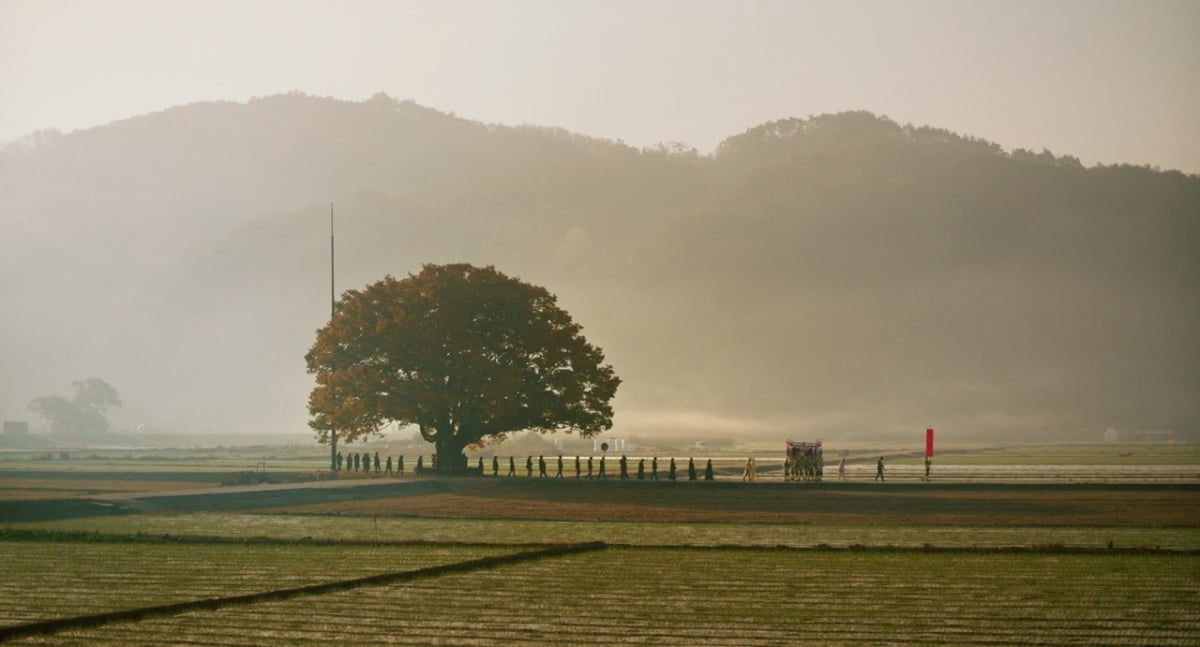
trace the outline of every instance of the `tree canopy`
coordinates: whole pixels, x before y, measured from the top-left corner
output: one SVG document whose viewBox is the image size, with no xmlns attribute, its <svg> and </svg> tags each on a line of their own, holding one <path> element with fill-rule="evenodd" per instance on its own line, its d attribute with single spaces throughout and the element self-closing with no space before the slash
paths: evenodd
<svg viewBox="0 0 1200 647">
<path fill-rule="evenodd" d="M 329 442 L 332 429 L 346 442 L 379 433 L 391 422 L 417 426 L 424 439 L 436 444 L 440 473 L 465 469 L 464 448 L 470 444 L 503 439 L 507 433 L 522 430 L 573 431 L 588 437 L 612 426 L 611 401 L 620 382 L 600 349 L 587 342 L 578 326 L 548 290 L 509 277 L 491 267 L 451 264 L 424 266 L 421 272 L 399 281 L 390 275 L 364 289 L 344 293 L 329 324 L 320 330 L 305 360 L 317 383 L 309 398 L 310 423 L 321 442 Z"/>
<path fill-rule="evenodd" d="M 52 433 L 88 433 L 107 432 L 110 426 L 105 414 L 109 406 L 120 406 L 120 401 L 116 389 L 100 378 L 90 378 L 85 380 L 73 381 L 72 388 L 74 394 L 71 399 L 55 394 L 34 398 L 29 404 L 29 408 L 43 417 L 50 425 Z"/>
</svg>

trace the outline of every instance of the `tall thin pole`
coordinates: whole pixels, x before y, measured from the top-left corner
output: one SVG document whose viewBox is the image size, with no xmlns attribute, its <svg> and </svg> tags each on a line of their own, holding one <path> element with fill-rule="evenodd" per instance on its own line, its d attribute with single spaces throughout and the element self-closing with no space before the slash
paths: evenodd
<svg viewBox="0 0 1200 647">
<path fill-rule="evenodd" d="M 334 261 L 334 254 L 335 250 L 334 241 L 334 206 L 331 201 L 330 210 L 330 271 L 331 281 L 330 285 L 331 303 L 331 322 L 336 313 L 335 280 L 334 270 L 335 266 Z M 330 471 L 334 472 L 338 471 L 337 458 L 337 449 L 338 437 L 336 429 L 331 425 L 330 432 L 331 458 Z"/>
<path fill-rule="evenodd" d="M 334 280 L 334 256 L 335 252 L 334 241 L 334 211 L 333 204 L 331 201 L 330 212 L 330 240 L 331 280 L 330 288 L 331 300 L 331 319 L 336 313 L 335 283 Z"/>
</svg>

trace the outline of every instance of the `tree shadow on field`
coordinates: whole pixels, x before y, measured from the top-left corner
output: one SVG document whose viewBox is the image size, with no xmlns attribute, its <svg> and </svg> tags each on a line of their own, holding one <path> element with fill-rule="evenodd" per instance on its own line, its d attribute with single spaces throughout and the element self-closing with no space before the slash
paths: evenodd
<svg viewBox="0 0 1200 647">
<path fill-rule="evenodd" d="M 136 512 L 125 506 L 92 501 L 69 499 L 48 499 L 46 500 L 16 501 L 0 502 L 0 520 L 7 522 L 27 522 L 48 521 L 87 517 L 129 514 Z"/>
</svg>

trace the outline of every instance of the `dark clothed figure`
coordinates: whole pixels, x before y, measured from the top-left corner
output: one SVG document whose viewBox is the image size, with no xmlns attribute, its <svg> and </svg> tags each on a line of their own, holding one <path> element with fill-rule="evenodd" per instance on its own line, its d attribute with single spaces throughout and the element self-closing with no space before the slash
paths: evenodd
<svg viewBox="0 0 1200 647">
<path fill-rule="evenodd" d="M 581 473 L 581 463 L 579 455 L 577 455 L 574 462 L 575 474 L 575 478 L 579 480 Z"/>
<path fill-rule="evenodd" d="M 388 456 L 386 462 L 386 471 L 385 473 L 389 475 L 393 473 L 393 464 L 392 457 Z"/>
<path fill-rule="evenodd" d="M 543 478 L 547 477 L 546 463 L 543 455 L 539 455 L 538 464 L 539 474 L 539 478 Z"/>
<path fill-rule="evenodd" d="M 644 458 L 639 460 L 636 476 L 637 480 L 644 480 L 645 476 L 645 462 Z"/>
<path fill-rule="evenodd" d="M 336 456 L 336 467 L 337 471 L 342 471 L 343 465 L 343 454 L 339 451 Z"/>
<path fill-rule="evenodd" d="M 689 458 L 688 469 L 688 475 L 689 481 L 693 481 L 697 480 L 697 474 L 693 457 Z"/>
<path fill-rule="evenodd" d="M 885 480 L 884 477 L 884 464 L 883 459 L 884 458 L 880 457 L 877 462 L 877 471 L 874 480 L 881 481 Z"/>
<path fill-rule="evenodd" d="M 526 465 L 527 474 L 527 478 L 532 477 L 533 467 L 532 457 L 528 455 Z"/>
<path fill-rule="evenodd" d="M 658 461 L 656 456 L 652 458 L 651 467 L 650 480 L 658 480 Z"/>
<path fill-rule="evenodd" d="M 712 460 L 708 458 L 705 470 L 705 475 L 704 477 L 706 481 L 713 481 L 714 479 Z"/>
<path fill-rule="evenodd" d="M 510 456 L 509 463 L 509 468 L 507 476 L 514 477 L 516 472 L 515 462 L 515 458 L 512 456 Z"/>
<path fill-rule="evenodd" d="M 484 460 L 482 456 L 478 458 L 477 467 L 480 476 L 484 476 Z"/>
<path fill-rule="evenodd" d="M 398 459 L 398 467 L 397 472 L 401 475 L 405 474 L 404 456 L 400 455 Z"/>
<path fill-rule="evenodd" d="M 672 481 L 676 480 L 677 471 L 676 466 L 676 462 L 673 456 L 670 460 L 668 475 L 668 479 Z"/>
<path fill-rule="evenodd" d="M 556 473 L 555 478 L 563 479 L 563 459 L 561 454 L 557 458 Z"/>
<path fill-rule="evenodd" d="M 381 474 L 381 464 L 380 457 L 378 451 L 374 455 L 374 470 L 376 474 Z"/>
<path fill-rule="evenodd" d="M 627 459 L 626 455 L 622 455 L 619 461 L 619 476 L 620 480 L 627 480 L 629 477 L 627 467 Z"/>
<path fill-rule="evenodd" d="M 930 480 L 931 463 L 931 458 L 927 456 L 924 461 L 925 473 L 925 480 L 928 481 Z"/>
<path fill-rule="evenodd" d="M 415 476 L 422 476 L 424 472 L 423 456 L 418 456 L 415 469 Z"/>
<path fill-rule="evenodd" d="M 593 479 L 593 457 L 589 456 L 587 463 L 587 479 Z"/>
<path fill-rule="evenodd" d="M 359 471 L 361 467 L 361 456 L 357 453 L 353 455 L 354 471 Z"/>
<path fill-rule="evenodd" d="M 599 465 L 598 478 L 607 480 L 606 469 L 606 456 L 602 456 Z"/>
<path fill-rule="evenodd" d="M 493 477 L 498 477 L 499 465 L 498 457 L 494 455 L 492 461 L 492 473 Z"/>
</svg>

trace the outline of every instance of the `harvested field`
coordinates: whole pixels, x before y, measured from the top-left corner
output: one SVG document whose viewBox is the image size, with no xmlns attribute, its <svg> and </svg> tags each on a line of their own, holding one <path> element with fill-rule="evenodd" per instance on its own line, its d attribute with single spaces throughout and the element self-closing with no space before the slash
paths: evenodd
<svg viewBox="0 0 1200 647">
<path fill-rule="evenodd" d="M 181 542 L 173 541 L 86 542 L 26 541 L 0 542 L 4 557 L 0 580 L 0 626 L 193 600 L 236 595 L 436 565 L 513 551 L 506 547 L 482 546 L 373 546 L 369 548 L 309 544 L 297 542 L 266 544 Z"/>
<path fill-rule="evenodd" d="M 900 644 L 958 645 L 970 642 L 996 645 L 1055 644 L 1194 645 L 1200 636 L 1200 613 L 1195 593 L 1199 578 L 1194 557 L 1171 555 L 1097 555 L 871 553 L 732 549 L 612 549 L 384 586 L 366 586 L 343 592 L 109 624 L 52 635 L 21 638 L 15 644 L 160 645 L 165 636 L 186 636 L 189 643 L 215 645 L 284 645 L 301 643 L 506 645 L 517 643 L 556 645 L 604 644 L 790 645 L 806 642 L 854 645 Z"/>
<path fill-rule="evenodd" d="M 575 543 L 599 541 L 615 545 L 654 546 L 730 546 L 814 548 L 823 546 L 845 548 L 857 546 L 918 548 L 931 547 L 957 548 L 1054 547 L 1101 549 L 1111 545 L 1120 550 L 1143 547 L 1200 552 L 1200 527 L 1136 527 L 1013 525 L 1008 526 L 846 525 L 762 523 L 498 520 L 330 515 L 211 513 L 104 516 L 10 524 L 23 530 L 36 529 L 60 533 L 104 533 L 152 538 L 197 537 L 240 540 L 272 539 L 292 541 L 310 537 L 319 541 L 427 542 L 513 545 L 537 543 Z"/>
<path fill-rule="evenodd" d="M 174 480 L 165 472 L 107 480 L 102 473 L 0 477 L 0 596 L 7 602 L 0 628 L 67 616 L 82 621 L 54 634 L 12 636 L 15 644 L 157 645 L 166 642 L 221 645 L 242 644 L 658 644 L 742 645 L 825 644 L 1200 644 L 1200 484 L 1187 476 L 1196 466 L 1183 465 L 1164 478 L 1106 476 L 1099 480 L 921 481 L 892 477 L 885 483 L 786 483 L 776 480 L 745 484 L 727 476 L 714 482 L 500 478 L 394 479 L 364 477 L 298 484 L 217 488 L 198 471 Z M 547 542 L 569 544 L 606 541 L 607 549 L 508 565 L 490 562 Z M 428 569 L 438 572 L 398 581 L 389 577 Z M 993 467 L 963 466 L 982 474 Z"/>
</svg>

